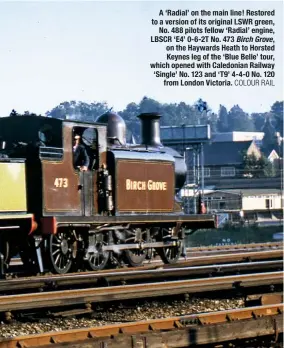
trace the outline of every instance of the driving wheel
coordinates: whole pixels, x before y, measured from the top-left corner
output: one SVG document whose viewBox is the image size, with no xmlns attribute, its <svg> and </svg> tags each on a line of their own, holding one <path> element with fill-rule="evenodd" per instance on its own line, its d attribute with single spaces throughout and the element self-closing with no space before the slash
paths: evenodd
<svg viewBox="0 0 284 348">
<path fill-rule="evenodd" d="M 176 240 L 177 245 L 159 248 L 156 249 L 157 252 L 162 260 L 165 264 L 173 264 L 177 262 L 180 257 L 182 249 L 182 244 L 180 240 Z M 171 235 L 169 229 L 163 228 L 162 227 L 160 234 L 160 238 L 165 244 L 167 241 L 171 241 Z"/>
<path fill-rule="evenodd" d="M 49 237 L 47 254 L 51 268 L 54 273 L 63 274 L 68 272 L 71 268 L 74 260 L 76 256 L 76 241 L 70 231 L 66 230 L 61 230 L 56 235 L 52 235 Z"/>
<path fill-rule="evenodd" d="M 147 255 L 148 249 L 132 249 L 128 250 L 125 250 L 124 255 L 125 253 L 125 259 L 126 263 L 130 265 L 132 267 L 138 267 L 142 265 Z M 125 241 L 126 244 L 133 244 L 147 242 L 149 241 L 149 234 L 148 230 L 142 230 L 139 228 L 137 228 L 133 230 L 127 230 L 127 235 L 128 235 Z"/>
<path fill-rule="evenodd" d="M 103 270 L 107 266 L 110 256 L 110 251 L 104 251 L 103 252 L 102 247 L 108 245 L 108 233 L 97 233 L 89 237 L 89 245 L 87 257 L 88 257 L 87 263 L 87 267 L 92 270 Z"/>
</svg>

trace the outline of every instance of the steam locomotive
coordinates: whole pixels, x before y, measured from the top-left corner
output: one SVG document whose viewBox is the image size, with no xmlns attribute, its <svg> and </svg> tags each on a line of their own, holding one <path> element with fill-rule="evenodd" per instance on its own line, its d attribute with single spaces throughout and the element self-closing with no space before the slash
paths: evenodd
<svg viewBox="0 0 284 348">
<path fill-rule="evenodd" d="M 138 115 L 141 121 L 141 144 L 126 144 L 126 126 L 124 120 L 116 113 L 108 112 L 97 118 L 96 123 L 86 123 L 31 115 L 0 118 L 0 261 L 2 277 L 7 271 L 12 256 L 20 254 L 24 267 L 35 272 L 51 271 L 59 274 L 83 269 L 102 270 L 110 264 L 122 262 L 130 266 L 140 266 L 146 258 L 151 258 L 154 249 L 165 263 L 175 263 L 181 255 L 185 229 L 214 228 L 214 216 L 206 214 L 186 215 L 175 197 L 177 192 L 185 183 L 186 167 L 183 157 L 172 149 L 163 147 L 160 140 L 159 114 L 151 113 Z M 79 134 L 89 158 L 89 169 L 81 172 L 74 164 L 73 140 L 75 134 Z"/>
</svg>

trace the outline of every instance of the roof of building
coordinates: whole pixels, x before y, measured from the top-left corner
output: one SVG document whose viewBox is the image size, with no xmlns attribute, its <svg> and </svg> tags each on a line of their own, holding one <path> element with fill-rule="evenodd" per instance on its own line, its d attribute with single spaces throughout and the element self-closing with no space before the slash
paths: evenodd
<svg viewBox="0 0 284 348">
<path fill-rule="evenodd" d="M 271 158 L 275 159 L 279 158 L 279 157 L 278 153 L 276 149 L 262 149 L 263 154 L 269 159 Z"/>
<path fill-rule="evenodd" d="M 252 141 L 246 141 L 236 142 L 231 141 L 227 142 L 217 142 L 209 143 L 204 145 L 204 166 L 213 165 L 220 165 L 241 164 L 243 161 L 243 152 L 248 150 L 252 143 Z"/>
<path fill-rule="evenodd" d="M 264 136 L 264 132 L 248 132 L 236 131 L 231 131 L 233 132 L 212 133 L 212 137 L 211 137 L 214 142 L 218 142 L 235 141 L 247 141 L 258 140 L 262 140 Z"/>
<path fill-rule="evenodd" d="M 252 196 L 271 195 L 279 195 L 281 194 L 281 190 L 277 189 L 245 189 L 239 190 L 241 189 L 237 189 L 233 190 L 216 190 L 208 191 L 203 194 L 208 195 L 215 193 L 220 193 L 235 194 L 239 195 L 242 194 L 242 196 Z"/>
<path fill-rule="evenodd" d="M 206 176 L 204 180 L 206 188 L 213 188 L 216 190 L 239 189 L 239 190 L 246 189 L 256 189 L 260 188 L 267 189 L 281 189 L 281 176 L 276 177 L 272 177 L 254 178 L 243 178 L 245 177 L 240 178 L 236 177 L 232 178 L 221 177 L 215 178 L 208 178 Z"/>
<path fill-rule="evenodd" d="M 217 193 L 221 195 L 222 194 L 241 195 L 241 191 L 239 190 L 214 190 L 206 191 L 205 189 L 204 194 L 206 196 L 213 194 L 217 194 Z"/>
<path fill-rule="evenodd" d="M 273 189 L 243 189 L 245 190 L 241 190 L 243 196 L 253 196 L 270 195 L 279 195 L 281 194 L 281 190 Z M 234 191 L 235 190 L 232 190 L 230 191 Z M 238 190 L 237 190 L 236 191 L 240 191 Z"/>
</svg>

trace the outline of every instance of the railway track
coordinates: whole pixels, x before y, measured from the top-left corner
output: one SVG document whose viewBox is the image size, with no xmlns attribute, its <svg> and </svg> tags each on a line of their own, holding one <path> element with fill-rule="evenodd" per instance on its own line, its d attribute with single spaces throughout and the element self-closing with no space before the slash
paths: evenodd
<svg viewBox="0 0 284 348">
<path fill-rule="evenodd" d="M 238 253 L 264 251 L 268 251 L 278 249 L 283 251 L 283 242 L 272 242 L 268 243 L 253 243 L 247 244 L 225 245 L 217 246 L 195 247 L 191 247 L 186 249 L 187 257 L 204 256 L 209 256 L 218 253 L 218 255 L 230 253 Z M 20 258 L 13 258 L 10 263 L 11 266 L 21 265 L 22 263 Z M 154 262 L 160 262 L 160 260 L 154 260 Z"/>
<path fill-rule="evenodd" d="M 143 266 L 134 268 L 129 268 L 129 270 L 136 270 L 155 269 L 163 267 L 166 268 L 177 267 L 196 266 L 217 264 L 226 263 L 240 262 L 251 261 L 270 260 L 279 259 L 283 258 L 283 253 L 282 249 L 271 249 L 273 250 L 255 251 L 249 251 L 234 253 L 228 253 L 219 255 L 207 255 L 201 254 L 201 256 L 197 256 L 181 259 L 177 263 L 173 265 L 164 265 L 161 261 L 147 262 Z M 102 272 L 108 272 L 108 270 L 102 270 L 104 271 L 88 272 L 80 272 L 86 274 L 90 274 L 94 273 L 99 274 Z M 126 268 L 121 268 L 119 269 L 115 269 L 115 272 L 124 272 Z M 65 275 L 54 275 L 54 280 L 57 277 L 62 277 Z M 24 274 L 19 273 L 18 276 L 20 277 L 25 276 Z M 7 279 L 11 278 L 10 274 L 6 274 Z M 32 278 L 28 278 L 29 280 Z M 0 288 L 1 290 L 1 283 Z"/>
<path fill-rule="evenodd" d="M 57 317 L 93 313 L 93 303 L 118 301 L 149 298 L 185 294 L 231 291 L 241 294 L 252 293 L 261 287 L 269 291 L 273 291 L 283 283 L 283 272 L 269 272 L 269 270 L 282 269 L 282 251 L 278 250 L 261 251 L 198 257 L 191 258 L 185 261 L 181 261 L 176 265 L 148 265 L 149 269 L 145 266 L 134 269 L 121 269 L 96 272 L 87 272 L 79 274 L 56 275 L 6 280 L 0 281 L 0 292 L 20 290 L 30 291 L 33 287 L 47 290 L 50 286 L 56 291 L 39 293 L 37 292 L 25 294 L 0 296 L 0 313 L 8 322 L 15 313 L 16 317 L 39 311 L 44 316 L 48 314 Z M 25 338 L 18 340 L 0 340 L 0 347 L 25 347 L 41 346 L 43 341 L 46 345 L 51 343 L 60 347 L 63 341 L 66 347 L 66 340 L 53 335 L 45 334 L 35 338 L 31 336 L 31 341 L 27 342 Z M 102 285 L 101 280 L 109 285 L 124 282 L 140 282 L 139 284 L 121 285 L 84 289 L 58 290 L 61 286 L 81 286 Z M 117 342 L 113 335 L 106 338 L 106 344 L 116 347 L 129 343 L 122 341 L 121 334 Z M 168 281 L 181 277 L 195 277 L 206 274 L 207 278 Z M 166 330 L 171 338 L 176 335 L 176 329 L 182 329 L 175 324 L 174 329 Z M 232 272 L 255 272 L 257 271 L 263 272 L 258 274 L 228 275 Z M 84 347 L 85 343 L 81 340 L 80 343 L 72 342 L 72 347 Z M 73 342 L 78 340 L 76 332 L 71 334 Z M 124 335 L 125 329 L 120 329 L 124 340 L 130 339 Z M 214 275 L 223 274 L 222 276 L 208 278 L 208 274 Z M 255 260 L 266 260 L 264 261 L 244 262 L 244 260 Z M 152 340 L 154 336 L 146 339 L 144 335 L 143 341 Z M 168 280 L 165 282 L 157 282 L 159 278 Z M 89 337 L 95 337 L 101 334 L 89 334 Z M 96 347 L 97 342 L 93 341 L 91 347 Z M 134 347 L 144 347 L 137 343 Z M 232 259 L 237 261 L 234 263 L 229 263 Z M 183 329 L 187 332 L 188 328 L 186 325 Z M 230 325 L 230 320 L 223 324 Z M 265 320 L 262 324 L 267 328 Z M 49 343 L 45 342 L 49 336 Z M 222 264 L 217 262 L 229 262 Z M 31 343 L 35 339 L 36 344 Z M 86 344 L 90 344 L 89 338 Z M 201 327 L 197 326 L 198 332 Z M 99 344 L 104 344 L 101 340 Z M 140 284 L 142 279 L 144 283 Z"/>
<path fill-rule="evenodd" d="M 191 262 L 169 266 L 165 265 L 162 267 L 158 266 L 146 268 L 141 267 L 129 269 L 120 269 L 96 272 L 88 272 L 58 275 L 53 275 L 5 280 L 0 281 L 0 293 L 13 293 L 23 291 L 28 289 L 55 290 L 64 287 L 70 286 L 77 287 L 96 286 L 132 283 L 150 280 L 154 282 L 163 279 L 171 279 L 192 278 L 205 275 L 210 276 L 222 275 L 236 273 L 262 272 L 266 271 L 279 270 L 283 269 L 283 260 L 273 260 L 271 261 L 260 261 L 236 263 L 231 263 L 195 266 L 188 266 Z"/>
<path fill-rule="evenodd" d="M 62 290 L 58 291 L 2 296 L 0 298 L 0 312 L 6 312 L 28 310 L 32 310 L 44 308 L 67 307 L 77 305 L 85 305 L 87 309 L 91 311 L 91 304 L 94 303 L 143 298 L 149 298 L 174 295 L 218 291 L 230 290 L 245 291 L 252 288 L 261 287 L 265 287 L 269 289 L 279 287 L 283 282 L 283 271 L 277 272 L 268 272 L 208 278 L 202 278 L 186 280 L 156 282 L 131 285 L 121 285 L 105 287 L 82 289 Z"/>
<path fill-rule="evenodd" d="M 255 251 L 245 252 L 231 253 L 220 255 L 213 255 L 197 256 L 190 258 L 186 260 L 179 260 L 177 264 L 181 265 L 189 263 L 193 265 L 210 264 L 215 263 L 215 264 L 224 262 L 236 262 L 264 260 L 275 259 L 279 259 L 283 258 L 283 249 L 278 249 L 276 250 Z M 171 268 L 171 265 L 167 266 Z"/>
<path fill-rule="evenodd" d="M 34 277 L 10 279 L 0 281 L 0 293 L 5 294 L 0 297 L 0 311 L 6 320 L 10 320 L 13 313 L 36 311 L 43 309 L 54 311 L 65 316 L 89 313 L 93 312 L 92 303 L 104 302 L 131 299 L 148 298 L 184 294 L 191 294 L 224 290 L 231 290 L 245 292 L 250 288 L 263 287 L 270 291 L 282 284 L 283 270 L 282 251 L 277 249 L 263 251 L 243 252 L 234 254 L 202 256 L 190 258 L 184 261 L 180 261 L 174 265 L 164 265 L 150 264 L 135 268 L 128 269 L 124 268 L 94 272 L 87 272 L 59 275 L 50 275 Z M 239 275 L 230 275 L 237 272 Z"/>
<path fill-rule="evenodd" d="M 134 282 L 140 280 L 168 278 L 172 278 L 201 276 L 205 274 L 212 276 L 218 274 L 229 274 L 233 272 L 248 272 L 266 270 L 282 270 L 282 260 L 283 254 L 281 249 L 272 250 L 234 253 L 233 254 L 202 256 L 189 258 L 185 260 L 179 260 L 175 265 L 168 265 L 153 263 L 144 264 L 142 267 L 130 268 L 122 268 L 109 270 L 71 273 L 60 275 L 51 275 L 28 277 L 24 277 L 2 280 L 0 282 L 0 293 L 5 293 L 18 292 L 29 289 L 54 290 L 61 287 L 72 286 L 84 286 L 93 285 L 97 286 L 106 285 L 116 282 Z"/>
<path fill-rule="evenodd" d="M 190 257 L 204 255 L 212 255 L 217 254 L 219 255 L 231 253 L 246 252 L 251 252 L 264 251 L 275 250 L 279 249 L 283 250 L 283 242 L 273 242 L 269 243 L 255 243 L 247 244 L 225 245 L 215 246 L 199 247 L 187 248 L 186 251 L 187 256 Z"/>
<path fill-rule="evenodd" d="M 277 304 L 208 313 L 198 314 L 162 319 L 102 326 L 58 332 L 54 332 L 4 339 L 0 339 L 0 348 L 37 347 L 48 347 L 59 348 L 63 347 L 82 348 L 110 347 L 114 348 L 123 347 L 137 347 L 141 348 L 152 347 L 160 348 L 173 347 L 188 347 L 197 345 L 230 342 L 251 339 L 256 337 L 260 338 L 269 336 L 275 342 L 279 341 L 279 337 L 283 332 L 283 303 Z"/>
<path fill-rule="evenodd" d="M 187 251 L 208 251 L 217 251 L 228 250 L 230 251 L 242 249 L 241 250 L 261 249 L 260 250 L 266 249 L 277 248 L 283 248 L 283 242 L 268 242 L 266 243 L 259 243 L 239 244 L 233 244 L 225 245 L 215 246 L 197 247 L 187 248 Z"/>
</svg>

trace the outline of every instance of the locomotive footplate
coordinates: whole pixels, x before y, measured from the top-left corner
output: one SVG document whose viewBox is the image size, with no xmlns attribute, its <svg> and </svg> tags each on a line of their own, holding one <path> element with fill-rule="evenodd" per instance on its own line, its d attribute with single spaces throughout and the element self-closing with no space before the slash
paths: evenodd
<svg viewBox="0 0 284 348">
<path fill-rule="evenodd" d="M 215 220 L 215 216 L 210 214 L 188 215 L 172 215 L 170 214 L 166 215 L 153 214 L 149 215 L 130 215 L 108 216 L 85 217 L 67 216 L 56 216 L 56 222 L 58 227 L 63 226 L 70 226 L 75 225 L 80 228 L 80 225 L 88 227 L 97 226 L 102 224 L 106 224 L 110 226 L 117 224 L 131 224 L 135 225 L 152 224 L 156 226 L 161 226 L 165 224 L 172 224 L 173 226 L 177 224 L 181 224 L 181 227 L 188 229 L 201 229 L 205 228 L 207 229 L 216 227 Z"/>
</svg>

